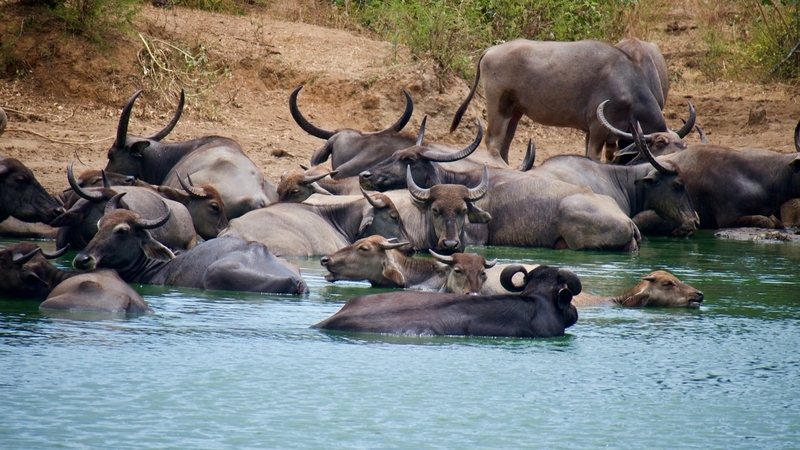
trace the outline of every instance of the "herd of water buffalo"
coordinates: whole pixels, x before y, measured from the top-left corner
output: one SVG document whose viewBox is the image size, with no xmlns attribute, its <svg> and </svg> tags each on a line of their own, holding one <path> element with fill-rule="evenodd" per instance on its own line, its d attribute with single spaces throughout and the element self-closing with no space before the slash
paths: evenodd
<svg viewBox="0 0 800 450">
<path fill-rule="evenodd" d="M 629 38 L 614 46 L 594 41 L 564 42 L 513 41 L 490 48 L 480 57 L 473 89 L 454 117 L 451 131 L 457 127 L 482 77 L 488 116 L 486 139 L 479 119 L 477 137 L 462 149 L 425 141 L 425 119 L 415 136 L 401 132 L 413 113 L 412 97 L 405 91 L 406 109 L 395 124 L 372 134 L 349 129 L 325 130 L 310 123 L 297 106 L 301 85 L 289 97 L 290 113 L 304 131 L 325 141 L 304 171 L 284 174 L 277 185 L 267 179 L 234 140 L 211 135 L 185 142 L 163 142 L 180 118 L 185 98 L 163 130 L 147 138 L 128 135 L 128 124 L 139 90 L 124 104 L 106 168 L 74 175 L 72 165 L 66 169 L 69 188 L 53 198 L 20 160 L 0 157 L 0 218 L 49 224 L 59 250 L 50 255 L 28 240 L 0 250 L 0 287 L 4 296 L 43 301 L 41 308 L 147 312 L 151 309 L 127 283 L 145 283 L 207 289 L 303 294 L 309 290 L 298 268 L 281 257 L 319 257 L 329 280 L 367 280 L 375 286 L 398 287 L 406 290 L 357 297 L 315 328 L 394 333 L 559 337 L 578 320 L 577 306 L 606 302 L 627 306 L 697 307 L 704 295 L 663 270 L 645 275 L 637 286 L 613 298 L 583 295 L 580 279 L 568 269 L 514 264 L 501 265 L 464 251 L 467 244 L 541 247 L 579 250 L 636 251 L 644 235 L 691 236 L 696 230 L 735 227 L 784 227 L 777 215 L 782 204 L 800 196 L 799 156 L 758 149 L 734 149 L 682 141 L 695 127 L 695 109 L 689 104 L 689 118 L 679 131 L 668 130 L 662 111 L 669 89 L 666 63 L 655 45 Z M 586 132 L 586 156 L 555 156 L 534 167 L 535 147 L 532 142 L 520 169 L 508 168 L 508 149 L 522 114 L 541 124 L 581 129 Z M 70 272 L 58 269 L 47 261 L 69 250 L 79 250 Z M 800 123 L 795 130 L 795 145 L 800 153 Z M 0 133 L 8 120 L 0 114 Z"/>
</svg>

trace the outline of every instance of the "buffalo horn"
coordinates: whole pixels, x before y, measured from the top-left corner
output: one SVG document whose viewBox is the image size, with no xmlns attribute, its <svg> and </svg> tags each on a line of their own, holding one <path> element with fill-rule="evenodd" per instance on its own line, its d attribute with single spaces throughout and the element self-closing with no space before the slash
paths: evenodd
<svg viewBox="0 0 800 450">
<path fill-rule="evenodd" d="M 7 116 L 5 112 L 1 107 L 0 109 L 0 135 L 2 135 L 7 125 L 8 121 Z"/>
<path fill-rule="evenodd" d="M 579 277 L 573 272 L 567 269 L 562 268 L 558 270 L 558 277 L 563 280 L 567 288 L 571 291 L 573 295 L 577 295 L 582 291 L 582 286 Z"/>
<path fill-rule="evenodd" d="M 488 269 L 493 267 L 497 264 L 498 260 L 496 258 L 490 261 L 485 261 L 484 266 L 485 269 Z"/>
<path fill-rule="evenodd" d="M 391 242 L 396 240 L 396 238 L 390 238 L 385 240 L 379 244 L 382 250 L 387 250 L 398 249 L 405 246 L 409 245 L 409 243 L 404 241 L 402 242 Z"/>
<path fill-rule="evenodd" d="M 430 198 L 430 189 L 419 188 L 414 181 L 411 171 L 411 167 L 407 165 L 407 183 L 408 189 L 413 198 L 420 201 L 425 202 Z"/>
<path fill-rule="evenodd" d="M 317 175 L 305 175 L 303 179 L 303 184 L 310 184 L 320 180 L 324 178 L 330 174 L 331 173 L 323 173 L 325 174 Z"/>
<path fill-rule="evenodd" d="M 450 152 L 426 151 L 423 155 L 427 160 L 438 162 L 450 162 L 460 160 L 472 154 L 479 146 L 482 140 L 483 132 L 482 122 L 478 118 L 478 132 L 474 141 L 467 147 L 457 152 Z"/>
<path fill-rule="evenodd" d="M 46 252 L 42 251 L 42 255 L 47 259 L 53 259 L 58 258 L 62 256 L 67 252 L 69 248 L 69 244 L 66 244 L 64 247 L 53 252 Z"/>
<path fill-rule="evenodd" d="M 405 96 L 406 102 L 406 106 L 404 111 L 400 118 L 391 126 L 383 130 L 377 132 L 369 133 L 364 133 L 367 134 L 374 135 L 378 134 L 389 133 L 393 132 L 396 133 L 400 132 L 405 126 L 407 124 L 413 113 L 413 102 L 409 93 L 405 90 L 402 90 Z"/>
<path fill-rule="evenodd" d="M 527 271 L 524 266 L 517 264 L 513 264 L 508 266 L 503 269 L 500 275 L 500 281 L 502 286 L 507 290 L 513 292 L 521 292 L 525 286 L 516 286 L 513 282 L 513 278 L 516 274 L 520 272 L 527 276 Z"/>
<path fill-rule="evenodd" d="M 800 152 L 800 121 L 799 121 L 795 129 L 794 137 L 794 141 L 795 147 L 797 152 Z"/>
<path fill-rule="evenodd" d="M 104 188 L 110 188 L 111 186 L 107 177 L 106 174 L 105 170 L 101 169 L 101 176 L 102 184 Z"/>
<path fill-rule="evenodd" d="M 107 215 L 113 211 L 121 208 L 120 203 L 121 198 L 126 194 L 124 193 L 120 193 L 113 196 L 106 204 L 104 211 L 104 215 Z"/>
<path fill-rule="evenodd" d="M 674 131 L 681 139 L 688 135 L 694 127 L 696 119 L 696 112 L 691 102 L 688 102 L 689 110 L 689 117 L 687 121 L 686 121 L 681 129 Z"/>
<path fill-rule="evenodd" d="M 477 187 L 468 189 L 468 194 L 467 201 L 476 201 L 480 199 L 487 193 L 489 186 L 489 180 L 488 169 L 486 165 L 484 165 L 483 173 L 481 183 Z"/>
<path fill-rule="evenodd" d="M 700 138 L 701 145 L 702 144 L 708 144 L 708 140 L 707 137 L 701 127 L 698 126 L 694 126 L 697 131 Z"/>
<path fill-rule="evenodd" d="M 322 129 L 313 125 L 306 119 L 303 116 L 300 112 L 297 106 L 297 96 L 299 92 L 303 87 L 303 85 L 301 85 L 292 92 L 289 99 L 290 113 L 297 124 L 305 131 L 309 134 L 318 138 L 328 140 L 335 134 L 335 132 Z"/>
<path fill-rule="evenodd" d="M 668 175 L 673 175 L 677 174 L 677 171 L 668 169 L 660 164 L 655 158 L 648 147 L 642 136 L 642 130 L 640 125 L 637 121 L 635 128 L 632 125 L 634 142 L 641 155 L 657 170 L 663 174 Z"/>
<path fill-rule="evenodd" d="M 173 117 L 166 127 L 157 133 L 147 138 L 148 139 L 156 141 L 161 141 L 165 137 L 171 132 L 178 122 L 181 116 L 184 107 L 185 101 L 184 89 L 181 89 L 179 103 L 175 113 Z"/>
<path fill-rule="evenodd" d="M 445 255 L 441 255 L 437 253 L 431 249 L 428 249 L 429 253 L 437 260 L 443 263 L 449 264 L 453 264 L 454 260 L 452 256 Z"/>
<path fill-rule="evenodd" d="M 114 145 L 116 147 L 121 147 L 125 146 L 127 135 L 127 131 L 132 108 L 135 101 L 143 91 L 140 89 L 130 97 L 124 106 L 119 121 L 116 139 Z"/>
<path fill-rule="evenodd" d="M 520 165 L 519 170 L 523 172 L 528 171 L 533 167 L 535 161 L 536 153 L 536 149 L 534 141 L 530 140 L 524 158 Z"/>
<path fill-rule="evenodd" d="M 159 227 L 166 223 L 170 216 L 171 212 L 170 208 L 164 204 L 166 211 L 161 217 L 154 219 L 147 219 L 139 217 L 136 222 L 136 226 L 145 229 L 151 229 Z"/>
<path fill-rule="evenodd" d="M 12 262 L 20 266 L 21 266 L 31 260 L 36 254 L 42 250 L 38 246 L 36 249 L 26 254 L 16 255 L 12 256 Z"/>
<path fill-rule="evenodd" d="M 624 138 L 629 140 L 633 140 L 632 134 L 623 131 L 616 128 L 610 124 L 604 115 L 604 106 L 611 100 L 605 100 L 598 106 L 597 111 L 597 117 L 600 121 L 611 133 L 616 135 L 619 137 Z M 652 139 L 652 135 L 648 134 L 641 137 L 648 142 Z"/>
<path fill-rule="evenodd" d="M 100 202 L 103 198 L 103 193 L 99 191 L 88 191 L 83 189 L 77 182 L 74 176 L 73 170 L 74 162 L 75 161 L 71 161 L 68 167 L 67 174 L 69 183 L 74 192 L 79 196 L 89 201 L 96 202 Z"/>
<path fill-rule="evenodd" d="M 185 183 L 177 171 L 175 170 L 176 175 L 181 186 L 191 197 L 196 198 L 206 198 L 207 194 L 204 191 L 193 186 L 193 184 L 189 184 Z M 187 174 L 187 179 L 189 179 L 189 183 L 191 183 L 189 176 Z"/>
<path fill-rule="evenodd" d="M 373 208 L 378 209 L 386 208 L 387 204 L 381 196 L 374 198 L 370 195 L 361 187 L 360 188 L 362 194 Z"/>
<path fill-rule="evenodd" d="M 424 138 L 425 128 L 426 127 L 427 115 L 425 115 L 421 123 L 419 130 L 417 139 L 415 143 L 416 146 L 421 146 Z"/>
</svg>

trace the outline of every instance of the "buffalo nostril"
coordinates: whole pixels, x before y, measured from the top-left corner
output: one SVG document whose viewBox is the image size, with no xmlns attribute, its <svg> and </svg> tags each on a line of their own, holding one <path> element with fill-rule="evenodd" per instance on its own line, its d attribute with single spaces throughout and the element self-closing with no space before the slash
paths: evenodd
<svg viewBox="0 0 800 450">
<path fill-rule="evenodd" d="M 372 175 L 371 172 L 367 171 L 362 171 L 359 175 L 359 177 L 363 179 L 367 179 L 371 178 Z"/>
<path fill-rule="evenodd" d="M 443 242 L 444 248 L 448 249 L 449 250 L 457 249 L 459 244 L 457 240 L 449 239 L 448 239 Z"/>
<path fill-rule="evenodd" d="M 325 266 L 330 262 L 330 258 L 327 256 L 323 256 L 320 260 L 321 265 Z"/>
<path fill-rule="evenodd" d="M 699 300 L 699 301 L 703 301 L 704 297 L 704 293 L 701 291 L 696 291 L 696 295 L 698 296 Z"/>
</svg>

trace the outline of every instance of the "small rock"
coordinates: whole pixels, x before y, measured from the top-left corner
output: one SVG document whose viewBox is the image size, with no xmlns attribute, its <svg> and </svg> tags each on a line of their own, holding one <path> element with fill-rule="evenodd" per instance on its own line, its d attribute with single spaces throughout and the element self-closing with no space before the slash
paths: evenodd
<svg viewBox="0 0 800 450">
<path fill-rule="evenodd" d="M 766 111 L 763 107 L 759 105 L 751 110 L 749 114 L 748 121 L 748 126 L 754 126 L 766 123 Z"/>
</svg>

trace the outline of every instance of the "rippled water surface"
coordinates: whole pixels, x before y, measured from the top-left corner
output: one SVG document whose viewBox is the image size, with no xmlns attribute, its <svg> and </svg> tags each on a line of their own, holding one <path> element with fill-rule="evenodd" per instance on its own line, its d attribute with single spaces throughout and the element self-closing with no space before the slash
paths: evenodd
<svg viewBox="0 0 800 450">
<path fill-rule="evenodd" d="M 143 286 L 135 286 L 155 311 L 154 315 L 126 317 L 40 313 L 38 304 L 0 299 L 0 447 L 9 449 L 80 448 L 289 448 L 293 447 L 518 448 L 797 448 L 800 444 L 800 286 L 797 279 L 800 245 L 723 241 L 702 233 L 688 240 L 651 240 L 636 254 L 559 251 L 510 248 L 472 248 L 492 259 L 566 266 L 577 272 L 588 292 L 608 295 L 636 283 L 642 274 L 665 268 L 707 294 L 700 310 L 634 309 L 599 307 L 581 309 L 578 323 L 559 339 L 422 338 L 327 333 L 307 328 L 337 311 L 349 297 L 375 291 L 364 283 L 326 283 L 318 259 L 298 260 L 313 292 L 304 298 Z"/>
</svg>

